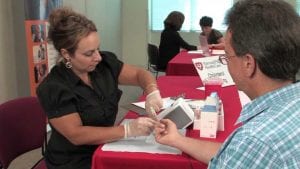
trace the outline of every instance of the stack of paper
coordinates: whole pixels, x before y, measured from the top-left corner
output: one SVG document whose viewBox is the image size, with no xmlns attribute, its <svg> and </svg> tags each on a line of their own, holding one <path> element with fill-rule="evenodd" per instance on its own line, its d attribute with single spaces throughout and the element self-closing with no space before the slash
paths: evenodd
<svg viewBox="0 0 300 169">
<path fill-rule="evenodd" d="M 224 55 L 225 54 L 225 50 L 218 50 L 214 49 L 213 51 L 212 49 L 212 55 Z"/>
<path fill-rule="evenodd" d="M 154 136 L 152 134 L 148 136 L 146 136 L 134 137 L 125 139 L 121 139 L 121 140 L 109 143 L 104 144 L 102 148 L 103 151 L 107 151 L 126 152 L 144 152 L 149 153 L 168 154 L 179 154 L 183 153 L 179 150 L 175 148 L 157 143 L 155 140 Z M 132 119 L 126 119 L 121 123 L 127 123 Z M 185 135 L 186 130 L 178 130 L 184 135 Z"/>
<path fill-rule="evenodd" d="M 203 51 L 201 50 L 190 50 L 192 51 L 188 51 L 188 53 L 193 54 L 203 54 Z"/>
</svg>

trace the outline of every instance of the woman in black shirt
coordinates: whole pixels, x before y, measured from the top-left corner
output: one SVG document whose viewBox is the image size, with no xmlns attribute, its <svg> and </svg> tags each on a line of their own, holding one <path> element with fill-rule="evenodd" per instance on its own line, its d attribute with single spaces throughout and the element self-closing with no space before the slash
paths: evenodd
<svg viewBox="0 0 300 169">
<path fill-rule="evenodd" d="M 165 27 L 161 34 L 160 44 L 159 47 L 159 51 L 158 68 L 162 70 L 165 70 L 169 61 L 177 54 L 180 52 L 180 48 L 182 48 L 188 50 L 197 50 L 197 46 L 190 45 L 185 41 L 182 38 L 178 32 L 180 30 L 185 18 L 183 14 L 182 13 L 177 11 L 172 11 L 167 17 L 164 22 L 164 27 Z"/>
<path fill-rule="evenodd" d="M 124 125 L 114 126 L 114 124 L 118 110 L 118 103 L 122 93 L 118 88 L 118 84 L 129 85 L 136 85 L 142 87 L 147 95 L 146 102 L 146 110 L 149 114 L 157 112 L 162 106 L 162 100 L 154 78 L 148 71 L 123 63 L 111 52 L 99 52 L 100 41 L 95 24 L 84 16 L 75 12 L 68 8 L 59 8 L 50 13 L 49 20 L 50 24 L 48 38 L 53 44 L 58 53 L 59 63 L 53 67 L 51 71 L 38 87 L 37 92 L 38 97 L 47 115 L 52 131 L 50 139 L 46 149 L 45 159 L 48 169 L 90 169 L 92 155 L 95 149 L 101 144 L 129 137 L 147 135 L 152 131 L 156 121 L 148 117 L 139 117 Z"/>
</svg>

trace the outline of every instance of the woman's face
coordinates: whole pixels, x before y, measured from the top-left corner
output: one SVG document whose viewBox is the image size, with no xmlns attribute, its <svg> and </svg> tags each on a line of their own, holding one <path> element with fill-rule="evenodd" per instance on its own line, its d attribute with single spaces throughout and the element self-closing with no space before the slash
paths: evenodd
<svg viewBox="0 0 300 169">
<path fill-rule="evenodd" d="M 79 41 L 78 45 L 73 57 L 70 57 L 70 61 L 72 64 L 72 69 L 77 75 L 87 73 L 93 71 L 101 60 L 101 56 L 99 52 L 100 40 L 97 32 L 91 32 L 89 35 L 83 38 Z"/>
</svg>

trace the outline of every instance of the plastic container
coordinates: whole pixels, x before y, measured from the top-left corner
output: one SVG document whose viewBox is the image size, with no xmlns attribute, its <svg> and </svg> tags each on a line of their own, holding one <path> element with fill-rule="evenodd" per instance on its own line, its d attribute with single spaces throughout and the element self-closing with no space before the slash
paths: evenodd
<svg viewBox="0 0 300 169">
<path fill-rule="evenodd" d="M 204 80 L 205 96 L 205 97 L 210 96 L 210 94 L 213 92 L 215 92 L 219 95 L 217 96 L 221 96 L 222 91 L 222 87 L 223 81 L 221 78 L 210 78 L 205 80 Z"/>
</svg>

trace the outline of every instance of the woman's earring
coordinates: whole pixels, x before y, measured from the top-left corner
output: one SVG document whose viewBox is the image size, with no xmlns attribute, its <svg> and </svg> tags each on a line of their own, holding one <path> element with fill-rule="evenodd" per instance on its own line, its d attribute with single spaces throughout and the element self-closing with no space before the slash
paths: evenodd
<svg viewBox="0 0 300 169">
<path fill-rule="evenodd" d="M 72 63 L 68 60 L 65 64 L 66 68 L 70 69 L 71 67 L 72 69 Z"/>
</svg>

